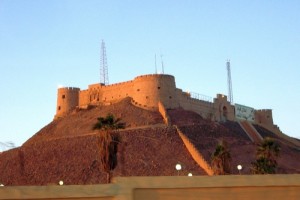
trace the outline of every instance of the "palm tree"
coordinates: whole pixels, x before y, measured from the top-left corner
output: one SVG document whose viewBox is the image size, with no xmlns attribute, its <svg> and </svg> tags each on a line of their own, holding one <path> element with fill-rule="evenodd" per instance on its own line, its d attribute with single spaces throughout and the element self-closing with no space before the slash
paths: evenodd
<svg viewBox="0 0 300 200">
<path fill-rule="evenodd" d="M 230 174 L 231 172 L 231 157 L 230 152 L 228 148 L 227 144 L 225 141 L 221 141 L 216 147 L 215 152 L 212 154 L 211 159 L 211 165 L 215 175 L 221 175 Z"/>
<path fill-rule="evenodd" d="M 117 157 L 118 145 L 121 141 L 119 133 L 113 130 L 116 130 L 125 128 L 125 123 L 120 123 L 121 119 L 119 118 L 116 119 L 112 114 L 108 114 L 105 118 L 101 117 L 97 118 L 98 122 L 94 125 L 93 129 L 95 130 L 96 129 L 100 130 L 99 142 L 100 152 L 100 157 L 102 169 L 104 171 L 107 173 L 107 183 L 111 182 L 112 169 L 113 171 L 117 165 Z"/>
<path fill-rule="evenodd" d="M 107 130 L 111 130 L 124 129 L 125 127 L 125 123 L 120 123 L 121 119 L 119 118 L 116 119 L 113 114 L 109 113 L 105 118 L 101 117 L 97 118 L 98 122 L 94 125 L 93 129 Z"/>
<path fill-rule="evenodd" d="M 278 143 L 277 143 L 272 139 L 268 137 L 266 137 L 262 142 L 262 143 L 258 145 L 256 153 L 256 161 L 252 163 L 252 167 L 251 169 L 252 173 L 257 174 L 275 174 L 276 172 L 277 165 L 278 165 L 276 160 L 279 155 L 280 149 L 280 147 Z"/>
</svg>

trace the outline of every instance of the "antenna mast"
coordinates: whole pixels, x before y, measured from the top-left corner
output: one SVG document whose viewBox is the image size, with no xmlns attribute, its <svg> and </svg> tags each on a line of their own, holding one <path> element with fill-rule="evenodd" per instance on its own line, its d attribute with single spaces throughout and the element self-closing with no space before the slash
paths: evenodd
<svg viewBox="0 0 300 200">
<path fill-rule="evenodd" d="M 231 73 L 230 64 L 230 60 L 227 60 L 226 64 L 227 66 L 227 74 L 228 90 L 228 95 L 229 101 L 232 105 L 233 103 L 233 95 L 232 86 Z"/>
<path fill-rule="evenodd" d="M 100 61 L 100 83 L 106 85 L 110 84 L 109 83 L 108 74 L 108 69 L 106 53 L 106 49 L 104 41 L 102 40 L 101 46 Z"/>
<path fill-rule="evenodd" d="M 156 57 L 156 53 L 155 55 L 155 74 L 157 74 L 157 68 Z"/>
<path fill-rule="evenodd" d="M 162 70 L 162 74 L 164 74 L 164 66 L 163 59 L 163 55 L 161 55 L 161 60 Z"/>
</svg>

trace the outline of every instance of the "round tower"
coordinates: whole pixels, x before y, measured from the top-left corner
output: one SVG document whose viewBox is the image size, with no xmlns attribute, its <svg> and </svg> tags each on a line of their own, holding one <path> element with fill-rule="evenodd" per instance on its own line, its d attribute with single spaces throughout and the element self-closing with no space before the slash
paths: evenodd
<svg viewBox="0 0 300 200">
<path fill-rule="evenodd" d="M 136 103 L 141 107 L 152 110 L 158 108 L 158 103 L 161 102 L 167 108 L 171 108 L 178 107 L 178 100 L 176 94 L 176 89 L 175 80 L 174 76 L 163 74 L 153 74 L 147 75 L 139 76 L 134 79 L 133 90 L 133 98 Z"/>
<path fill-rule="evenodd" d="M 79 93 L 80 89 L 78 88 L 70 87 L 66 87 L 64 88 L 60 88 L 58 89 L 57 100 L 57 107 L 56 112 L 55 119 L 63 116 L 74 108 L 79 105 Z"/>
</svg>

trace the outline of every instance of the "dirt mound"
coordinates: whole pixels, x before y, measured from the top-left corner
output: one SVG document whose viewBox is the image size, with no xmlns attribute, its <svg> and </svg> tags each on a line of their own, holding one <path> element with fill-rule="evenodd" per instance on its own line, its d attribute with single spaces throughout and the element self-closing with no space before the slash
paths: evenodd
<svg viewBox="0 0 300 200">
<path fill-rule="evenodd" d="M 169 110 L 168 113 L 172 119 L 172 123 L 177 125 L 180 129 L 189 139 L 197 149 L 203 156 L 209 162 L 217 144 L 221 139 L 227 142 L 230 149 L 232 160 L 232 173 L 237 175 L 238 171 L 236 168 L 237 165 L 243 165 L 243 174 L 250 174 L 251 162 L 255 161 L 255 154 L 257 145 L 252 142 L 237 122 L 233 122 L 229 121 L 220 123 L 214 122 L 204 119 L 199 115 L 190 111 L 187 111 L 181 109 Z M 300 159 L 300 147 L 295 147 L 295 145 L 279 137 L 275 134 L 257 125 L 254 126 L 263 138 L 270 137 L 276 140 L 279 144 L 281 148 L 281 153 L 278 159 L 278 173 L 300 173 L 300 162 L 297 161 Z"/>
<path fill-rule="evenodd" d="M 0 168 L 6 170 L 1 170 L 0 174 L 1 180 L 6 185 L 50 185 L 57 184 L 59 180 L 63 180 L 65 184 L 90 184 L 104 182 L 105 180 L 105 174 L 99 170 L 99 162 L 96 145 L 97 138 L 94 136 L 81 136 L 83 137 L 66 138 L 56 139 L 58 140 L 43 141 L 33 144 L 25 146 L 12 150 L 12 152 L 4 152 L 1 158 Z M 13 156 L 14 160 L 9 159 Z"/>
<path fill-rule="evenodd" d="M 202 124 L 206 122 L 200 115 L 194 112 L 190 111 L 183 110 L 182 108 L 177 108 L 179 109 L 169 109 L 167 112 L 170 118 L 171 118 L 171 122 L 172 124 L 181 125 L 189 125 L 198 124 Z"/>
<path fill-rule="evenodd" d="M 255 151 L 255 146 L 249 138 L 245 137 L 246 133 L 235 131 L 228 129 L 228 127 L 232 127 L 232 124 L 222 123 L 224 124 L 214 123 L 207 123 L 209 124 L 186 126 L 180 126 L 181 131 L 186 135 L 198 150 L 204 157 L 208 162 L 211 160 L 211 156 L 215 149 L 217 144 L 222 140 L 226 141 L 230 150 L 232 159 L 232 173 L 237 174 L 236 166 L 239 164 L 243 165 L 244 169 L 248 169 L 243 173 L 250 173 L 249 169 L 251 165 L 251 161 L 254 161 Z"/>
<path fill-rule="evenodd" d="M 175 165 L 179 162 L 182 166 L 182 170 L 180 171 L 180 175 L 186 175 L 190 172 L 196 175 L 207 175 L 196 163 L 188 152 L 184 145 L 175 128 L 171 127 L 163 127 L 161 128 L 151 128 L 129 131 L 124 131 L 120 132 L 122 137 L 123 145 L 121 148 L 120 154 L 125 155 L 124 163 L 120 164 L 118 168 L 114 172 L 116 176 L 166 176 L 172 176 L 177 175 L 177 171 L 175 169 Z M 123 160 L 121 155 L 119 160 Z"/>
<path fill-rule="evenodd" d="M 6 185 L 47 185 L 57 184 L 59 180 L 63 180 L 65 184 L 94 184 L 106 182 L 106 175 L 101 169 L 99 141 L 100 132 L 91 128 L 97 122 L 97 118 L 112 113 L 126 123 L 126 129 L 118 131 L 121 137 L 118 154 L 118 164 L 112 176 L 171 176 L 178 175 L 175 167 L 178 162 L 183 166 L 179 175 L 186 175 L 191 172 L 195 175 L 207 175 L 203 169 L 196 164 L 178 134 L 175 127 L 168 127 L 163 124 L 163 119 L 159 113 L 145 110 L 134 106 L 130 103 L 130 99 L 126 99 L 118 103 L 109 106 L 93 107 L 85 110 L 77 109 L 71 112 L 65 117 L 55 120 L 43 128 L 19 148 L 13 149 L 0 154 L 0 181 Z M 256 146 L 236 122 L 217 123 L 204 119 L 196 113 L 179 109 L 167 110 L 173 124 L 177 125 L 184 134 L 208 162 L 219 140 L 226 140 L 231 151 L 232 163 L 232 173 L 237 174 L 236 166 L 239 164 L 243 165 L 243 174 L 250 173 L 251 162 L 255 160 L 255 152 Z M 300 152 L 298 147 L 292 146 L 286 141 L 262 128 L 256 127 L 263 137 L 272 136 L 277 140 L 281 147 L 281 155 L 278 160 L 279 168 L 278 173 L 300 173 Z"/>
<path fill-rule="evenodd" d="M 280 156 L 278 160 L 279 166 L 278 172 L 281 173 L 300 173 L 300 161 L 299 163 L 300 155 L 299 157 L 300 151 L 300 147 L 295 146 L 295 144 L 282 138 L 279 136 L 264 128 L 257 125 L 253 125 L 261 135 L 261 136 L 265 138 L 266 137 L 274 138 L 280 146 L 281 148 L 280 152 Z"/>
<path fill-rule="evenodd" d="M 115 104 L 107 106 L 103 106 L 91 107 L 87 109 L 77 109 L 73 110 L 70 114 L 64 117 L 57 119 L 53 121 L 38 132 L 31 138 L 26 142 L 22 145 L 30 145 L 36 142 L 38 142 L 65 137 L 74 137 L 82 135 L 87 135 L 93 132 L 92 128 L 97 121 L 98 116 L 105 117 L 109 112 L 118 118 L 121 118 L 126 125 L 126 128 L 133 128 L 143 126 L 147 126 L 157 124 L 163 124 L 163 120 L 159 112 L 155 112 L 142 109 L 135 106 L 130 103 L 131 98 L 127 98 Z"/>
<path fill-rule="evenodd" d="M 69 138 L 63 138 L 38 142 L 34 144 L 25 146 L 5 152 L 1 156 L 0 168 L 5 170 L 0 171 L 1 181 L 6 185 L 52 185 L 57 184 L 59 180 L 63 180 L 65 184 L 91 184 L 106 183 L 106 174 L 101 171 L 101 166 L 99 148 L 98 144 L 100 132 L 95 131 L 93 135 L 88 135 Z M 179 175 L 187 175 L 190 171 L 195 175 L 206 175 L 206 173 L 195 163 L 183 144 L 177 133 L 175 128 L 161 127 L 134 130 L 120 131 L 122 142 L 119 147 L 117 168 L 113 172 L 113 176 L 173 176 L 178 174 L 175 168 L 176 163 L 181 163 L 182 169 Z"/>
</svg>

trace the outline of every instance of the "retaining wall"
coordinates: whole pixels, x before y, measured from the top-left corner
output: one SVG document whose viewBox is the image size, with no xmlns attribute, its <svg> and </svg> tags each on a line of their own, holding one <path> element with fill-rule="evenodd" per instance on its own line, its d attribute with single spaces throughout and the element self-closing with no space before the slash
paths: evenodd
<svg viewBox="0 0 300 200">
<path fill-rule="evenodd" d="M 207 162 L 202 155 L 194 146 L 189 140 L 181 131 L 177 126 L 175 126 L 180 137 L 184 143 L 187 149 L 193 158 L 200 167 L 204 169 L 204 170 L 208 175 L 212 176 L 214 173 L 212 169 L 208 163 Z"/>
<path fill-rule="evenodd" d="M 246 176 L 242 175 L 228 176 L 207 176 L 189 177 L 185 176 L 161 177 L 119 177 L 113 180 L 114 184 L 98 185 L 75 185 L 27 187 L 0 187 L 0 200 L 12 200 L 10 199 L 23 200 L 33 199 L 40 200 L 46 200 L 50 199 L 55 200 L 93 200 L 97 199 L 136 200 L 160 199 L 171 200 L 177 200 L 181 199 L 190 200 L 202 199 L 211 200 L 215 200 L 219 199 L 226 200 L 264 200 L 268 199 L 277 200 L 287 199 L 292 200 L 296 200 L 300 199 L 300 174 L 295 175 L 250 175 Z"/>
</svg>

